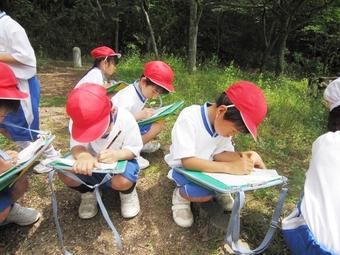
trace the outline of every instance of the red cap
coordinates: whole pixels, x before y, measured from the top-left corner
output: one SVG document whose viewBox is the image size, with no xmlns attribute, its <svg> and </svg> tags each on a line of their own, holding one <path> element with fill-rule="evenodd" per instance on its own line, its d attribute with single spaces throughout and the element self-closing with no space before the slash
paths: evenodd
<svg viewBox="0 0 340 255">
<path fill-rule="evenodd" d="M 68 96 L 66 106 L 66 111 L 72 120 L 71 135 L 77 141 L 86 143 L 91 142 L 101 137 L 106 131 L 109 125 L 110 121 L 111 104 L 105 88 L 97 84 L 89 83 L 85 83 L 79 87 L 72 90 Z"/>
<path fill-rule="evenodd" d="M 27 98 L 29 96 L 25 93 L 20 91 L 17 87 L 17 81 L 15 76 L 13 72 L 8 65 L 4 64 L 5 63 L 0 63 L 0 99 L 8 99 L 19 100 Z"/>
<path fill-rule="evenodd" d="M 104 46 L 99 46 L 101 47 L 94 48 L 91 52 L 91 56 L 96 59 L 97 58 L 103 57 L 116 56 L 119 58 L 121 57 L 121 54 L 117 53 L 112 49 L 110 47 Z"/>
<path fill-rule="evenodd" d="M 262 90 L 254 84 L 248 81 L 240 81 L 233 84 L 228 88 L 225 91 L 226 94 L 231 101 L 240 112 L 243 120 L 247 128 L 252 135 L 256 141 L 257 129 L 258 127 L 265 117 L 267 112 L 267 104 Z"/>
<path fill-rule="evenodd" d="M 175 90 L 175 89 L 172 83 L 173 83 L 174 79 L 174 75 L 173 71 L 170 66 L 165 63 L 161 61 L 150 61 L 144 65 L 144 76 L 156 84 L 170 92 L 176 91 Z"/>
</svg>

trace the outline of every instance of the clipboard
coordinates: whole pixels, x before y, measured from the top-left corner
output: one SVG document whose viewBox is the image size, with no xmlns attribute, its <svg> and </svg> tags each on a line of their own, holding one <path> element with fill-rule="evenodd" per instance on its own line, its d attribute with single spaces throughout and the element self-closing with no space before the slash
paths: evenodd
<svg viewBox="0 0 340 255">
<path fill-rule="evenodd" d="M 166 118 L 168 115 L 176 113 L 174 112 L 184 105 L 184 101 L 180 101 L 166 106 L 164 106 L 154 111 L 156 112 L 150 117 L 149 118 L 138 121 L 138 125 L 141 126 L 142 126 L 153 123 L 159 120 Z"/>
<path fill-rule="evenodd" d="M 119 161 L 111 164 L 99 163 L 100 167 L 101 168 L 95 168 L 91 171 L 94 173 L 114 174 L 118 174 L 123 173 L 126 169 L 128 161 L 126 160 L 121 160 Z M 71 154 L 72 153 L 68 153 L 62 157 L 55 160 L 49 163 L 48 166 L 50 166 L 56 169 L 63 170 L 67 170 L 71 171 L 74 163 L 75 163 L 75 160 Z"/>
<path fill-rule="evenodd" d="M 278 174 L 276 170 L 272 169 L 255 169 L 248 175 L 235 175 L 220 173 L 210 173 L 192 170 L 185 169 L 181 167 L 177 167 L 173 169 L 182 174 L 189 179 L 195 183 L 208 189 L 221 193 L 230 193 L 260 189 L 282 184 L 287 182 L 287 178 Z"/>
<path fill-rule="evenodd" d="M 9 186 L 13 185 L 19 178 L 28 172 L 32 165 L 39 156 L 44 152 L 47 147 L 51 144 L 55 137 L 54 135 L 49 134 L 47 135 L 40 135 L 38 139 L 31 144 L 31 145 L 19 152 L 17 164 L 5 172 L 0 175 L 0 191 L 4 189 Z"/>
<path fill-rule="evenodd" d="M 108 94 L 109 93 L 116 93 L 128 86 L 129 84 L 123 81 L 116 81 L 118 82 L 113 82 L 113 84 L 106 88 Z"/>
</svg>

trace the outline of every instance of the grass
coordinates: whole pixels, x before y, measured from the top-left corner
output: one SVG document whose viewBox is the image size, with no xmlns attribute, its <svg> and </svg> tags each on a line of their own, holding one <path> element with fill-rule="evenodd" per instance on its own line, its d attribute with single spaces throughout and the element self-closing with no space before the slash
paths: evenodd
<svg viewBox="0 0 340 255">
<path fill-rule="evenodd" d="M 234 139 L 238 150 L 253 150 L 258 152 L 266 163 L 268 168 L 274 168 L 289 179 L 289 193 L 285 205 L 284 214 L 286 215 L 298 199 L 303 185 L 305 171 L 308 167 L 312 142 L 325 131 L 326 113 L 320 98 L 308 97 L 306 80 L 295 80 L 288 77 L 276 78 L 271 74 L 246 73 L 231 63 L 228 67 L 221 67 L 214 61 L 208 62 L 201 66 L 195 74 L 189 74 L 185 69 L 184 61 L 180 58 L 172 56 L 166 56 L 162 59 L 170 64 L 175 72 L 175 82 L 176 92 L 170 95 L 164 96 L 164 104 L 185 99 L 185 106 L 196 104 L 202 104 L 207 101 L 213 102 L 218 95 L 228 86 L 232 83 L 239 80 L 249 80 L 257 84 L 264 90 L 268 105 L 268 116 L 260 127 L 259 134 L 259 139 L 256 144 L 249 135 L 239 135 Z M 259 244 L 264 235 L 267 226 L 263 223 L 269 221 L 272 212 L 273 200 L 277 200 L 279 191 L 275 189 L 266 189 L 253 192 L 248 198 L 247 208 L 243 211 L 244 238 L 254 244 Z M 142 74 L 143 63 L 151 59 L 147 57 L 141 57 L 135 53 L 123 58 L 118 67 L 118 74 L 116 79 L 132 82 Z M 157 161 L 149 170 L 141 175 L 157 184 L 161 168 L 167 167 L 159 155 Z M 66 96 L 42 97 L 40 106 L 47 107 L 60 107 L 65 105 Z M 221 254 L 216 241 L 212 241 L 203 249 L 192 250 L 192 254 Z M 272 244 L 265 254 L 278 254 L 277 251 L 286 251 L 280 234 L 276 236 Z M 168 119 L 167 129 L 160 136 L 162 144 L 171 144 L 171 128 L 177 116 L 173 116 Z M 3 149 L 11 145 L 4 139 L 0 137 L 0 144 Z"/>
</svg>

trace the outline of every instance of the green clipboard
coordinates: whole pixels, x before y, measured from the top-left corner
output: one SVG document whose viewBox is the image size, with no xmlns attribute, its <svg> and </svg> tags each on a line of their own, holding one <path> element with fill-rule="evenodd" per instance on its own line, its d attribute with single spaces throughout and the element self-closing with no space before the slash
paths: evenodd
<svg viewBox="0 0 340 255">
<path fill-rule="evenodd" d="M 258 178 L 256 180 L 246 183 L 246 181 L 241 184 L 236 184 L 230 180 L 229 184 L 224 178 L 222 182 L 220 179 L 211 176 L 204 172 L 186 169 L 181 167 L 177 167 L 172 169 L 182 174 L 189 179 L 195 183 L 208 189 L 221 193 L 230 193 L 242 191 L 257 190 L 255 189 L 265 188 L 273 186 L 282 184 L 287 182 L 287 178 L 283 176 L 278 175 L 277 173 L 270 177 L 267 177 L 262 180 Z M 238 176 L 234 175 L 233 178 L 246 178 L 251 175 L 245 176 Z M 277 171 L 273 170 L 264 170 L 259 171 Z M 223 175 L 228 176 L 227 173 Z M 254 171 L 251 173 L 255 173 Z"/>
<path fill-rule="evenodd" d="M 34 152 L 34 154 L 30 159 L 15 166 L 0 175 L 0 191 L 12 185 L 23 175 L 27 172 L 35 161 L 52 142 L 56 136 L 52 135 L 43 135 L 38 139 L 43 139 L 44 141 L 43 146 Z"/>
<path fill-rule="evenodd" d="M 180 108 L 184 105 L 184 101 L 180 101 L 166 106 L 160 107 L 162 108 L 157 109 L 155 114 L 149 118 L 139 121 L 138 120 L 138 125 L 141 126 L 156 122 L 157 121 L 165 118 L 169 115 L 175 113 L 176 110 Z"/>
<path fill-rule="evenodd" d="M 114 174 L 118 174 L 123 173 L 126 169 L 128 161 L 126 160 L 122 160 L 118 161 L 114 168 L 96 169 L 98 168 L 93 169 L 92 172 L 95 173 Z M 72 165 L 63 163 L 58 159 L 57 159 L 47 164 L 50 166 L 56 169 L 63 170 L 68 170 L 68 171 L 72 170 Z M 67 159 L 65 158 L 72 159 L 73 159 L 71 153 L 67 153 L 61 158 Z"/>
<path fill-rule="evenodd" d="M 107 92 L 110 93 L 116 93 L 121 90 L 128 86 L 129 84 L 123 81 L 119 81 L 112 84 L 112 85 L 106 88 Z"/>
</svg>

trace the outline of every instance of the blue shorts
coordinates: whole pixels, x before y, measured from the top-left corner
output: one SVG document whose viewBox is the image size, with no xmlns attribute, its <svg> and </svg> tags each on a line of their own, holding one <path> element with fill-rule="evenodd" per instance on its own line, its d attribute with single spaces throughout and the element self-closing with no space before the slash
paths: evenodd
<svg viewBox="0 0 340 255">
<path fill-rule="evenodd" d="M 141 135 L 143 135 L 147 133 L 151 128 L 152 124 L 145 124 L 147 125 L 139 126 L 139 127 Z"/>
<path fill-rule="evenodd" d="M 283 230 L 283 233 L 284 239 L 291 252 L 292 255 L 335 255 L 337 254 L 330 251 L 329 251 L 316 241 L 312 233 L 308 227 L 307 225 L 302 225 L 297 228 L 293 229 L 287 229 Z"/>
<path fill-rule="evenodd" d="M 136 160 L 135 159 L 127 161 L 127 165 L 125 171 L 120 175 L 122 175 L 130 181 L 136 184 L 139 173 L 140 168 Z M 95 185 L 101 182 L 106 175 L 107 174 L 99 173 L 94 173 L 90 176 L 80 174 L 76 174 L 81 180 L 90 185 Z M 111 184 L 111 180 L 110 180 L 103 184 L 103 187 L 108 188 L 112 188 Z"/>
<path fill-rule="evenodd" d="M 9 207 L 14 203 L 11 197 L 11 192 L 10 188 L 5 188 L 4 190 L 0 191 L 0 212 L 4 211 L 5 209 Z"/>
<path fill-rule="evenodd" d="M 19 126 L 21 127 L 39 130 L 39 112 L 40 90 L 40 85 L 39 81 L 36 76 L 35 76 L 28 80 L 29 88 L 30 100 L 31 98 L 32 113 L 34 117 L 31 125 L 28 125 L 24 112 L 21 105 L 20 106 L 16 113 L 12 113 L 6 116 L 5 121 Z M 0 124 L 0 128 L 4 129 L 9 133 L 11 140 L 16 141 L 34 141 L 37 137 L 37 133 L 27 130 L 21 129 L 14 127 L 7 126 L 3 124 Z"/>
<path fill-rule="evenodd" d="M 198 197 L 215 196 L 216 194 L 215 192 L 202 187 L 194 183 L 188 179 L 183 175 L 179 173 L 174 170 L 172 170 L 172 174 L 171 179 L 176 183 L 179 188 L 180 186 L 180 191 L 185 194 L 189 197 Z"/>
</svg>

